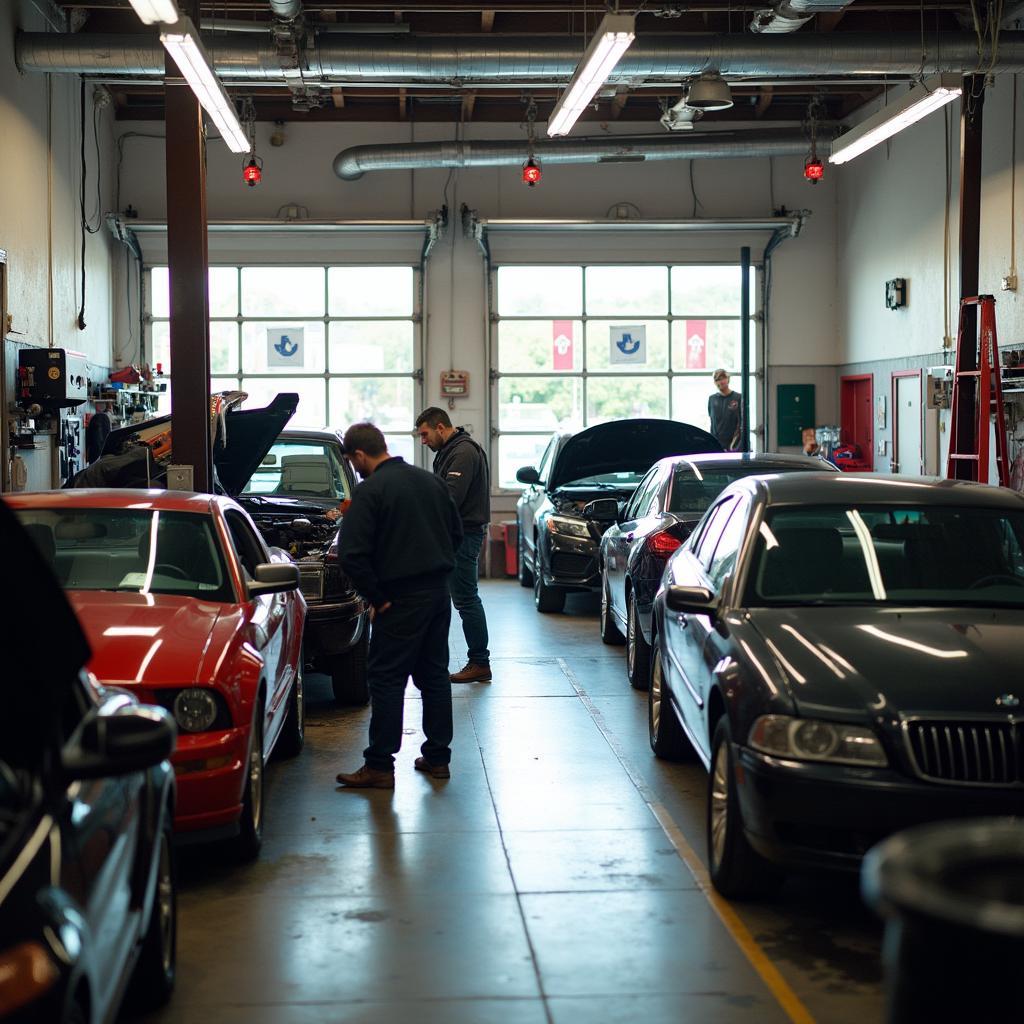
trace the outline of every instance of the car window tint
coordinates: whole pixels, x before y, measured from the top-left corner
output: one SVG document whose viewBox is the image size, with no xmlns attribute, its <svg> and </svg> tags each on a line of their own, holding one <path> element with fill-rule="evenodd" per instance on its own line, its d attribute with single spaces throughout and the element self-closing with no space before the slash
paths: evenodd
<svg viewBox="0 0 1024 1024">
<path fill-rule="evenodd" d="M 262 542 L 251 528 L 246 520 L 237 511 L 230 511 L 225 514 L 234 548 L 241 564 L 244 568 L 247 579 L 251 580 L 254 576 L 255 566 L 268 561 L 269 556 Z"/>
<path fill-rule="evenodd" d="M 549 442 L 544 451 L 538 467 L 539 482 L 543 483 L 547 480 L 547 475 L 554 449 L 556 445 L 556 438 L 553 437 Z"/>
<path fill-rule="evenodd" d="M 737 502 L 727 521 L 712 555 L 709 570 L 709 575 L 715 590 L 719 588 L 724 580 L 734 569 L 745 532 L 747 506 L 745 502 Z"/>
<path fill-rule="evenodd" d="M 630 521 L 638 519 L 645 515 L 649 498 L 654 488 L 658 474 L 657 468 L 652 468 L 647 475 L 641 482 L 627 506 L 624 515 L 624 521 Z"/>
<path fill-rule="evenodd" d="M 697 558 L 706 571 L 710 568 L 711 558 L 731 511 L 735 504 L 735 499 L 730 498 L 717 505 L 709 514 L 699 539 L 696 543 L 695 552 Z"/>
</svg>

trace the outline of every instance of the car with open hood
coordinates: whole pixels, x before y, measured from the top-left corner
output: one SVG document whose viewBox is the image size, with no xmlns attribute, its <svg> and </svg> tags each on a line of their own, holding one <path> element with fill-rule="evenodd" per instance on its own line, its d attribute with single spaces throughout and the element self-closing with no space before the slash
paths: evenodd
<svg viewBox="0 0 1024 1024">
<path fill-rule="evenodd" d="M 568 592 L 597 591 L 601 580 L 598 558 L 601 535 L 615 520 L 619 506 L 628 500 L 654 463 L 668 456 L 724 451 L 721 445 L 711 434 L 695 426 L 677 421 L 641 418 L 601 423 L 574 434 L 554 434 L 537 466 L 522 467 L 516 479 L 526 486 L 517 504 L 520 584 L 533 587 L 536 606 L 540 612 L 561 611 Z"/>
<path fill-rule="evenodd" d="M 654 655 L 648 701 L 651 746 L 658 757 L 697 757 L 708 770 L 707 831 L 709 874 L 718 891 L 733 897 L 753 896 L 776 883 L 782 868 L 825 867 L 856 869 L 865 850 L 899 829 L 940 819 L 1024 813 L 1023 725 L 1019 638 L 1024 634 L 1024 496 L 1010 490 L 958 481 L 835 473 L 794 473 L 743 479 L 726 488 L 667 566 L 653 609 Z"/>
</svg>

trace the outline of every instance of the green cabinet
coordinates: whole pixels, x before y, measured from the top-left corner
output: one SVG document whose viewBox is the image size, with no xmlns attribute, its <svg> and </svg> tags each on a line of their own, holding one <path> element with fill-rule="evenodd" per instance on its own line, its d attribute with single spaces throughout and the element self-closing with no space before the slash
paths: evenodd
<svg viewBox="0 0 1024 1024">
<path fill-rule="evenodd" d="M 815 386 L 811 384 L 778 384 L 777 389 L 777 446 L 800 446 L 802 442 L 801 433 L 802 429 L 815 426 Z"/>
</svg>

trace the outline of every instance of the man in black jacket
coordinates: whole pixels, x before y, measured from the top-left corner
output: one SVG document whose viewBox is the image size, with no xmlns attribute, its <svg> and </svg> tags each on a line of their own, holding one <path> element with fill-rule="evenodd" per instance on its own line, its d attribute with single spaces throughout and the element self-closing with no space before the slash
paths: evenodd
<svg viewBox="0 0 1024 1024">
<path fill-rule="evenodd" d="M 485 452 L 462 427 L 454 428 L 449 416 L 442 408 L 430 407 L 422 412 L 415 422 L 421 442 L 434 452 L 433 473 L 448 485 L 462 521 L 464 538 L 456 553 L 456 564 L 450 580 L 452 600 L 461 617 L 468 650 L 467 664 L 450 678 L 455 683 L 486 682 L 492 679 L 489 661 L 487 621 L 478 588 L 478 560 L 490 514 L 489 471 Z"/>
<path fill-rule="evenodd" d="M 371 717 L 364 765 L 355 772 L 338 774 L 337 782 L 351 788 L 394 789 L 394 755 L 401 747 L 405 687 L 410 674 L 422 695 L 424 743 L 414 767 L 436 778 L 449 778 L 450 746 L 453 732 L 448 640 L 451 612 L 448 581 L 462 537 L 461 521 L 447 488 L 433 475 L 389 455 L 383 434 L 371 423 L 351 425 L 344 437 L 345 456 L 364 480 L 355 490 L 339 535 L 339 562 L 357 589 L 371 605 L 373 619 L 368 664 Z"/>
</svg>

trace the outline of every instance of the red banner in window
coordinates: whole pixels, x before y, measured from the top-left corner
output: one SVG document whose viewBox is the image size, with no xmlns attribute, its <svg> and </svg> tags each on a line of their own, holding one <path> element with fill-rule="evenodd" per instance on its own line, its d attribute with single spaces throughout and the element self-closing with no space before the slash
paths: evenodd
<svg viewBox="0 0 1024 1024">
<path fill-rule="evenodd" d="M 574 366 L 573 320 L 553 320 L 552 325 L 552 353 L 554 370 L 572 370 Z"/>
<path fill-rule="evenodd" d="M 686 349 L 685 360 L 686 369 L 707 369 L 707 320 L 685 320 Z"/>
</svg>

